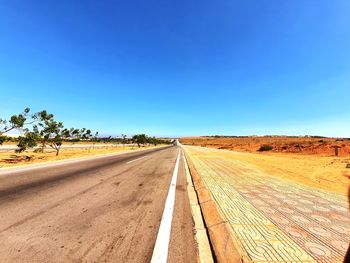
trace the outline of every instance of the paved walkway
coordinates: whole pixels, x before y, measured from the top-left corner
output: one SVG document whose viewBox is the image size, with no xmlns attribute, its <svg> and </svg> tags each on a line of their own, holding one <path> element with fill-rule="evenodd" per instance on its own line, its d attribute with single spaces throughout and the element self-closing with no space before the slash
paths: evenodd
<svg viewBox="0 0 350 263">
<path fill-rule="evenodd" d="M 241 245 L 253 262 L 322 262 L 327 263 L 342 262 L 350 241 L 350 220 L 347 201 L 346 197 L 304 186 L 291 181 L 282 180 L 257 170 L 233 158 L 221 157 L 217 150 L 207 149 L 196 147 L 186 147 L 197 170 L 230 223 L 235 234 Z"/>
</svg>

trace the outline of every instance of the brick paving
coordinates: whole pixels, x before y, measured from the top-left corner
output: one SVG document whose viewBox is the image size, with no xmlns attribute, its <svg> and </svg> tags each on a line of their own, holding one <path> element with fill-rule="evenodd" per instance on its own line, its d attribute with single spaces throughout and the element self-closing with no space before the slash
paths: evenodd
<svg viewBox="0 0 350 263">
<path fill-rule="evenodd" d="M 342 262 L 350 242 L 350 219 L 348 208 L 347 197 L 298 184 L 293 181 L 283 180 L 253 168 L 249 165 L 228 157 L 220 156 L 219 151 L 187 146 L 186 150 L 207 187 L 211 192 L 221 210 L 230 224 L 237 240 L 250 258 L 252 262 L 316 262 L 329 263 Z"/>
</svg>

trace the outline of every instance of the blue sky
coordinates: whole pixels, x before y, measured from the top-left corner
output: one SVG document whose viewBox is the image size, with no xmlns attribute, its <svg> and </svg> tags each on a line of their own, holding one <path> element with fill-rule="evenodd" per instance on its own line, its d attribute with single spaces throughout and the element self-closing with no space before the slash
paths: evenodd
<svg viewBox="0 0 350 263">
<path fill-rule="evenodd" d="M 225 1 L 140 1 L 11 1 L 0 1 L 0 117 L 6 117 L 28 106 L 35 111 L 45 109 L 53 113 L 69 127 L 88 127 L 106 134 L 113 134 L 146 132 L 151 135 L 173 136 L 223 134 L 228 135 L 270 134 L 344 136 L 350 137 L 350 1 L 306 0 L 275 1 L 271 0 Z"/>
</svg>

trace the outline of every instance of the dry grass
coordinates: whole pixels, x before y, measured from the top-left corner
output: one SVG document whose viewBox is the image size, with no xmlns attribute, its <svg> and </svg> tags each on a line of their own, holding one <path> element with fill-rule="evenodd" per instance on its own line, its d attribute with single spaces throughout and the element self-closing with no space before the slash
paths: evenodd
<svg viewBox="0 0 350 263">
<path fill-rule="evenodd" d="M 37 163 L 48 162 L 66 159 L 84 157 L 110 153 L 115 153 L 125 151 L 138 149 L 138 147 L 132 147 L 128 146 L 124 147 L 118 146 L 118 147 L 111 145 L 110 147 L 96 148 L 88 147 L 90 148 L 74 149 L 61 149 L 59 156 L 56 156 L 56 152 L 50 149 L 47 150 L 43 153 L 37 153 L 30 151 L 21 153 L 7 152 L 0 152 L 0 168 L 22 165 L 34 164 Z M 142 149 L 153 147 L 154 146 L 148 147 L 142 147 Z"/>
</svg>

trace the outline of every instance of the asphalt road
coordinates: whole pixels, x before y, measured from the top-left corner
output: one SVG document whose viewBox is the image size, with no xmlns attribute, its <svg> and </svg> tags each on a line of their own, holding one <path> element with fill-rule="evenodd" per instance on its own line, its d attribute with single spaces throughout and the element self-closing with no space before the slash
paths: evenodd
<svg viewBox="0 0 350 263">
<path fill-rule="evenodd" d="M 4 172 L 0 173 L 0 262 L 150 262 L 157 236 L 178 152 L 180 148 L 176 146 L 168 147 L 80 161 L 69 163 Z M 181 155 L 175 195 L 175 203 L 172 222 L 168 258 L 168 262 L 197 262 L 197 252 L 193 235 L 193 225 L 186 188 L 185 169 Z"/>
</svg>

